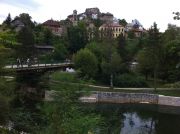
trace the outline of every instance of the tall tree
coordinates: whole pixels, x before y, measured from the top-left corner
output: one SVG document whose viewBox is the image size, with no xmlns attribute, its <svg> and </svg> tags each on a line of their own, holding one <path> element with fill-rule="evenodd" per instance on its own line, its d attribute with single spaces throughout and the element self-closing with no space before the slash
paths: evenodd
<svg viewBox="0 0 180 134">
<path fill-rule="evenodd" d="M 161 58 L 161 54 L 162 54 L 161 50 L 162 50 L 161 48 L 160 35 L 159 31 L 157 27 L 157 25 L 155 22 L 152 27 L 149 29 L 148 34 L 149 34 L 147 39 L 147 43 L 146 50 L 147 51 L 151 53 L 151 54 L 147 56 L 150 56 L 152 58 L 152 62 L 151 64 L 153 65 L 153 69 L 154 83 L 154 87 L 156 91 L 157 85 L 157 76 L 160 62 Z"/>
<path fill-rule="evenodd" d="M 26 13 L 23 13 L 18 16 L 16 16 L 14 20 L 18 19 L 23 23 L 25 27 L 27 27 L 31 28 L 31 29 L 35 27 L 35 25 L 32 21 L 31 19 L 32 19 L 30 15 Z"/>
<path fill-rule="evenodd" d="M 126 44 L 127 46 L 125 35 L 124 37 L 121 33 L 117 38 L 117 48 L 118 52 L 120 55 L 123 61 L 127 61 L 128 60 L 128 56 L 126 48 Z"/>
<path fill-rule="evenodd" d="M 96 56 L 90 51 L 86 48 L 84 49 L 82 49 L 79 51 L 77 53 L 74 57 L 74 59 L 75 67 L 79 70 L 81 75 L 84 76 L 88 77 L 89 78 L 93 78 L 96 74 L 98 68 L 97 64 L 98 66 L 98 62 Z"/>
<path fill-rule="evenodd" d="M 67 33 L 69 44 L 69 50 L 72 54 L 75 53 L 82 48 L 84 48 L 88 41 L 87 37 L 87 33 L 86 28 L 84 23 L 79 23 L 78 26 L 73 26 L 69 27 Z"/>
<path fill-rule="evenodd" d="M 23 27 L 21 30 L 17 35 L 17 41 L 21 44 L 18 48 L 17 52 L 17 56 L 21 58 L 32 58 L 34 55 L 35 54 L 34 43 L 35 42 L 34 37 L 32 30 L 28 27 Z"/>
<path fill-rule="evenodd" d="M 7 17 L 4 21 L 3 24 L 8 25 L 6 26 L 10 26 L 12 20 L 11 17 L 10 12 Z"/>
</svg>

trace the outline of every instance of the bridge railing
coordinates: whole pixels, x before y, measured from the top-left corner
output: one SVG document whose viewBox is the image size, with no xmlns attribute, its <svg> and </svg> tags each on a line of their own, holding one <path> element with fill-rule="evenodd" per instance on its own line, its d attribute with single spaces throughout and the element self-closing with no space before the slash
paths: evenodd
<svg viewBox="0 0 180 134">
<path fill-rule="evenodd" d="M 29 64 L 19 64 L 21 65 L 16 64 L 6 65 L 5 68 L 8 69 L 12 69 L 27 68 L 32 68 L 47 67 L 54 66 L 67 65 L 74 64 L 71 62 L 62 62 L 60 63 L 43 63 L 31 64 L 27 65 Z"/>
</svg>

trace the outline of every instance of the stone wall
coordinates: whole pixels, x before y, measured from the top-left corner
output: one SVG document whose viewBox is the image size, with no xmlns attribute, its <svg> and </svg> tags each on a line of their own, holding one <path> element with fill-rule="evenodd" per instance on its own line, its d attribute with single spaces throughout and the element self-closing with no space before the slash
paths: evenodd
<svg viewBox="0 0 180 134">
<path fill-rule="evenodd" d="M 95 93 L 97 94 L 96 102 L 102 102 L 119 103 L 146 103 L 162 105 L 169 106 L 180 106 L 180 97 L 167 96 L 161 95 L 152 94 L 142 93 L 128 93 L 112 92 L 99 92 Z"/>
<path fill-rule="evenodd" d="M 141 93 L 127 93 L 111 92 L 98 92 L 97 98 L 97 102 L 104 102 L 119 103 L 146 103 L 157 104 L 158 102 L 158 95 L 151 94 Z"/>
<path fill-rule="evenodd" d="M 180 104 L 180 97 L 167 96 L 161 95 L 152 94 L 144 93 L 131 93 L 113 92 L 92 92 L 92 94 L 88 96 L 84 96 L 79 98 L 82 102 L 94 103 L 98 102 L 103 103 L 103 102 L 116 103 L 145 103 L 156 104 L 166 106 L 173 106 L 171 107 L 178 106 L 179 108 Z M 45 95 L 45 99 L 46 101 L 50 101 L 54 100 L 53 97 L 56 96 L 58 91 L 46 91 Z"/>
<path fill-rule="evenodd" d="M 174 106 L 180 106 L 180 97 L 176 97 L 168 96 L 159 95 L 159 97 L 158 104 L 161 105 Z"/>
</svg>

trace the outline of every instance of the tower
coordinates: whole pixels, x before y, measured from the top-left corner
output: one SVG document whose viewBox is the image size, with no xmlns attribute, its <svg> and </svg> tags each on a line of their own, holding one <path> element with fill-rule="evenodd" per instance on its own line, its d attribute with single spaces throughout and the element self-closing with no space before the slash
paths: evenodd
<svg viewBox="0 0 180 134">
<path fill-rule="evenodd" d="M 73 26 L 76 26 L 77 24 L 78 19 L 77 16 L 77 10 L 73 10 Z"/>
</svg>

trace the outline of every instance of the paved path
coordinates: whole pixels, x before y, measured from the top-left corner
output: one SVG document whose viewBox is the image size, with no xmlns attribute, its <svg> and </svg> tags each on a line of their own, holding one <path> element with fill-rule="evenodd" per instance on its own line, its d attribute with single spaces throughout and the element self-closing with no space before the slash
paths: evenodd
<svg viewBox="0 0 180 134">
<path fill-rule="evenodd" d="M 102 89 L 109 89 L 112 87 L 108 86 L 102 86 L 98 85 L 86 84 L 75 83 L 69 82 L 65 82 L 53 80 L 51 80 L 51 82 L 56 83 L 66 83 L 74 85 L 72 84 L 76 85 L 79 84 L 80 85 L 90 87 Z M 154 88 L 127 88 L 115 87 L 111 90 L 123 90 L 138 91 L 154 91 Z M 180 92 L 180 88 L 157 88 L 157 90 L 161 90 L 165 91 L 170 90 L 179 90 Z"/>
</svg>

